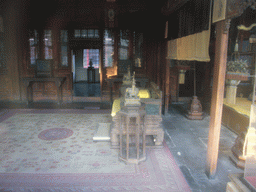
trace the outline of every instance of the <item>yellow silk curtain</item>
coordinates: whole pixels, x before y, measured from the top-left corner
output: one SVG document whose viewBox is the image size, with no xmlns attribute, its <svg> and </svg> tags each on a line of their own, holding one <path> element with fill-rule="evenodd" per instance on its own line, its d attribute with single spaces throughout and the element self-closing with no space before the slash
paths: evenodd
<svg viewBox="0 0 256 192">
<path fill-rule="evenodd" d="M 168 41 L 168 48 L 167 59 L 182 60 L 208 62 L 210 61 L 209 52 L 210 32 L 210 28 L 209 26 L 209 30 L 203 31 L 199 33 L 194 34 Z"/>
</svg>

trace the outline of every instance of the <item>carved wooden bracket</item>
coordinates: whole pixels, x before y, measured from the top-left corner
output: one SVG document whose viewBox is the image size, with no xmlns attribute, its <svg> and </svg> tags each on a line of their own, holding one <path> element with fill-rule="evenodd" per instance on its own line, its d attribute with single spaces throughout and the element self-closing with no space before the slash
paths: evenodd
<svg viewBox="0 0 256 192">
<path fill-rule="evenodd" d="M 227 0 L 226 13 L 226 19 L 231 19 L 239 16 L 243 13 L 246 8 L 250 7 L 255 10 L 256 2 L 255 0 Z"/>
</svg>

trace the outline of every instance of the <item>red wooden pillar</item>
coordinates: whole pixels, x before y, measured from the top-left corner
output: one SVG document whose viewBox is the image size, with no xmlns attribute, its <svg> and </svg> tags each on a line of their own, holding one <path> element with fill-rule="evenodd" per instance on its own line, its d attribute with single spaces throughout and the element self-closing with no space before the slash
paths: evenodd
<svg viewBox="0 0 256 192">
<path fill-rule="evenodd" d="M 228 37 L 228 33 L 230 22 L 230 20 L 223 20 L 225 21 L 220 21 L 216 23 L 216 46 L 215 50 L 214 73 L 213 80 L 212 97 L 211 101 L 210 120 L 210 124 L 208 140 L 206 171 L 207 176 L 211 179 L 215 177 L 217 165 L 219 147 L 220 131 L 221 127 L 222 111 L 223 105 L 224 89 L 225 81 L 226 63 L 227 59 Z"/>
</svg>

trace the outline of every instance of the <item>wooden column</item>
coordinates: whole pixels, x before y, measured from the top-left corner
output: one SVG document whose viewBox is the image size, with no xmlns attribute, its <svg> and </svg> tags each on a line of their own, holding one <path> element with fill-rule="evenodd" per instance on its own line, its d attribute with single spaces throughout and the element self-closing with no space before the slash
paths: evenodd
<svg viewBox="0 0 256 192">
<path fill-rule="evenodd" d="M 118 54 L 119 50 L 119 41 L 120 43 L 119 34 L 119 30 L 115 29 L 114 30 L 114 56 L 113 61 L 114 59 L 113 66 L 115 68 L 114 72 L 115 71 L 114 73 L 118 75 L 117 69 L 118 67 L 119 53 Z"/>
<path fill-rule="evenodd" d="M 216 172 L 218 155 L 221 124 L 222 114 L 223 103 L 224 91 L 225 81 L 226 63 L 227 59 L 228 37 L 228 33 L 230 22 L 230 20 L 223 20 L 225 21 L 220 21 L 216 23 L 216 46 L 215 50 L 214 73 L 213 80 L 212 97 L 211 101 L 210 120 L 210 124 L 208 140 L 207 156 L 206 173 L 209 178 L 212 179 L 215 177 Z"/>
<path fill-rule="evenodd" d="M 166 66 L 165 81 L 165 93 L 164 97 L 165 101 L 164 100 L 165 107 L 164 114 L 167 115 L 168 113 L 169 107 L 170 87 L 170 67 L 168 62 L 166 60 L 165 64 L 166 62 Z"/>
<path fill-rule="evenodd" d="M 159 42 L 157 44 L 157 84 L 160 88 L 161 77 L 162 73 L 161 75 L 161 48 L 162 44 L 163 43 Z"/>
<path fill-rule="evenodd" d="M 129 30 L 129 43 L 128 47 L 129 45 L 128 58 L 133 60 L 134 58 L 133 59 L 134 55 L 133 57 L 134 42 L 133 31 L 131 30 Z M 135 67 L 134 65 L 133 67 Z"/>
</svg>

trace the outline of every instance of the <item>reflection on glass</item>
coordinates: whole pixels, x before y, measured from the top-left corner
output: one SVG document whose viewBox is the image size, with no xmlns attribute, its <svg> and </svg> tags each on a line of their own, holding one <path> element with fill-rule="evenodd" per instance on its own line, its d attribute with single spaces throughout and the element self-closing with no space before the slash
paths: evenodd
<svg viewBox="0 0 256 192">
<path fill-rule="evenodd" d="M 61 30 L 61 42 L 63 43 L 67 43 L 68 41 L 68 31 L 66 30 Z"/>
<path fill-rule="evenodd" d="M 99 38 L 99 30 L 97 29 L 95 29 L 95 38 Z"/>
<path fill-rule="evenodd" d="M 87 38 L 87 30 L 85 29 L 81 31 L 81 34 L 82 38 Z"/>
<path fill-rule="evenodd" d="M 35 65 L 36 63 L 36 59 L 38 59 L 38 34 L 36 30 L 32 30 L 34 31 L 30 31 L 30 36 L 29 40 L 30 48 L 30 65 Z"/>
<path fill-rule="evenodd" d="M 120 30 L 120 35 L 119 50 L 119 58 L 120 60 L 124 60 L 128 59 L 129 55 L 128 56 L 129 52 L 129 31 L 127 30 Z"/>
<path fill-rule="evenodd" d="M 88 38 L 93 38 L 94 36 L 94 30 L 93 29 L 89 29 L 88 32 Z"/>
<path fill-rule="evenodd" d="M 104 32 L 104 66 L 107 67 L 112 67 L 113 65 L 114 49 L 114 35 L 112 31 L 107 29 Z"/>
<path fill-rule="evenodd" d="M 80 36 L 80 30 L 75 30 L 74 33 L 75 38 L 80 38 L 81 34 Z"/>
</svg>

